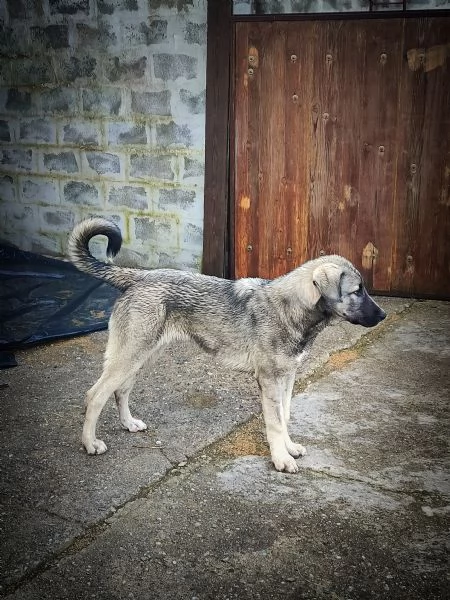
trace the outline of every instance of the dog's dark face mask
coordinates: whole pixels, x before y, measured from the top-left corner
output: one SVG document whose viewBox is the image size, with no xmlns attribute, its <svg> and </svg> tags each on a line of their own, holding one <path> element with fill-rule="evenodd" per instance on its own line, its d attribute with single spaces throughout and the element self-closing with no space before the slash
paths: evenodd
<svg viewBox="0 0 450 600">
<path fill-rule="evenodd" d="M 385 312 L 371 297 L 367 292 L 361 279 L 352 274 L 344 273 L 340 281 L 340 296 L 333 308 L 333 312 L 353 324 L 357 324 L 366 327 L 373 327 L 383 320 L 386 316 Z"/>
<path fill-rule="evenodd" d="M 380 307 L 376 303 L 367 292 L 365 288 L 360 274 L 356 271 L 350 271 L 346 269 L 329 278 L 327 276 L 327 282 L 321 281 L 314 282 L 320 290 L 323 300 L 329 312 L 353 324 L 361 325 L 365 327 L 373 327 L 383 320 L 386 316 L 385 311 Z"/>
</svg>

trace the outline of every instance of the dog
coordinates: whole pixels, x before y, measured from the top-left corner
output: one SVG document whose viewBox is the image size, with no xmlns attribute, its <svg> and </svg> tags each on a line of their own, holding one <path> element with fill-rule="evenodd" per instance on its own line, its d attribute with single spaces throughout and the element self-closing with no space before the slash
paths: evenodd
<svg viewBox="0 0 450 600">
<path fill-rule="evenodd" d="M 118 288 L 123 293 L 116 302 L 109 321 L 109 333 L 102 375 L 86 394 L 86 412 L 81 441 L 88 454 L 103 454 L 107 449 L 105 443 L 96 437 L 96 424 L 102 409 L 110 396 L 115 395 L 122 426 L 132 432 L 146 430 L 146 424 L 131 415 L 128 404 L 129 396 L 139 369 L 167 343 L 173 340 L 192 340 L 203 350 L 219 359 L 230 367 L 254 374 L 260 389 L 267 438 L 275 470 L 293 473 L 298 471 L 296 459 L 306 453 L 305 448 L 291 440 L 287 427 L 290 415 L 290 405 L 297 367 L 306 355 L 318 333 L 331 323 L 343 320 L 366 327 L 376 326 L 387 315 L 366 292 L 361 275 L 349 261 L 337 255 L 325 256 L 309 261 L 285 275 L 272 280 L 249 278 L 230 280 L 171 269 L 149 270 L 121 267 L 96 260 L 89 251 L 89 240 L 101 234 L 108 238 L 107 256 L 112 258 L 119 252 L 122 242 L 121 230 L 113 223 L 100 217 L 93 217 L 79 223 L 69 236 L 68 251 L 72 263 L 79 269 Z"/>
</svg>

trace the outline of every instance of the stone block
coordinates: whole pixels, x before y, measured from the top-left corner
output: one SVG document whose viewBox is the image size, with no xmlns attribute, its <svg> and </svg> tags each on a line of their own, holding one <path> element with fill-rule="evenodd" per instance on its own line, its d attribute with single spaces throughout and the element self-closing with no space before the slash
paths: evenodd
<svg viewBox="0 0 450 600">
<path fill-rule="evenodd" d="M 55 74 L 51 62 L 51 56 L 44 55 L 40 57 L 30 58 L 16 58 L 11 66 L 11 78 L 9 82 L 10 85 L 27 86 L 41 85 L 55 83 Z"/>
<path fill-rule="evenodd" d="M 9 202 L 15 202 L 17 198 L 16 185 L 15 181 L 13 177 L 9 175 L 0 176 L 0 202 L 6 203 Z"/>
<path fill-rule="evenodd" d="M 194 251 L 191 249 L 179 249 L 169 248 L 158 253 L 158 261 L 157 268 L 172 268 L 181 269 L 186 271 L 197 272 L 201 271 L 201 251 Z"/>
<path fill-rule="evenodd" d="M 109 137 L 108 135 L 109 144 L 118 145 L 123 145 L 130 144 L 134 145 L 139 144 L 147 144 L 147 136 L 145 126 L 141 124 L 136 124 L 132 122 L 130 123 L 110 123 L 109 126 Z"/>
<path fill-rule="evenodd" d="M 76 89 L 66 88 L 56 88 L 46 92 L 40 93 L 40 99 L 43 113 L 53 116 L 56 113 L 61 113 L 73 115 L 77 114 L 79 112 L 78 107 L 78 92 Z"/>
<path fill-rule="evenodd" d="M 132 219 L 133 227 L 134 239 L 139 240 L 142 242 L 151 243 L 156 243 L 156 219 L 149 217 L 135 217 Z"/>
<path fill-rule="evenodd" d="M 30 43 L 29 30 L 29 26 L 27 22 L 15 21 L 14 27 L 0 26 L 0 55 L 7 56 L 11 56 L 13 49 L 15 55 L 26 55 L 31 53 L 32 49 Z"/>
<path fill-rule="evenodd" d="M 110 153 L 100 152 L 86 152 L 85 155 L 90 169 L 94 170 L 98 175 L 119 174 L 120 172 L 120 159 L 118 155 Z"/>
<path fill-rule="evenodd" d="M 118 115 L 122 104 L 120 89 L 114 88 L 103 88 L 101 89 L 85 89 L 82 96 L 83 108 L 84 112 L 97 114 L 103 116 Z"/>
<path fill-rule="evenodd" d="M 96 70 L 97 66 L 97 61 L 95 57 L 88 55 L 82 56 L 72 56 L 66 60 L 60 60 L 56 61 L 56 72 L 58 77 L 58 81 L 62 83 L 72 83 L 81 78 L 86 79 L 91 79 L 95 80 L 97 76 Z"/>
<path fill-rule="evenodd" d="M 30 236 L 21 230 L 12 232 L 8 229 L 6 229 L 6 223 L 1 232 L 1 239 L 6 243 L 26 251 L 31 251 L 31 241 Z M 1 208 L 0 210 L 0 218 L 1 216 Z"/>
<path fill-rule="evenodd" d="M 130 176 L 134 178 L 147 180 L 154 179 L 167 180 L 172 181 L 174 178 L 174 174 L 172 168 L 172 160 L 170 156 L 162 155 L 148 155 L 132 154 L 130 157 Z"/>
<path fill-rule="evenodd" d="M 31 149 L 5 148 L 0 151 L 0 164 L 5 166 L 7 170 L 20 170 L 31 171 L 33 167 L 33 152 Z"/>
<path fill-rule="evenodd" d="M 203 228 L 201 224 L 197 223 L 187 222 L 183 228 L 183 245 L 187 247 L 195 248 L 201 250 L 203 246 Z"/>
<path fill-rule="evenodd" d="M 9 17 L 12 19 L 26 19 L 27 17 L 26 2 L 23 0 L 5 0 L 8 8 Z"/>
<path fill-rule="evenodd" d="M 206 23 L 199 24 L 190 22 L 186 23 L 184 40 L 189 44 L 196 44 L 204 46 L 206 45 Z"/>
<path fill-rule="evenodd" d="M 199 94 L 194 94 L 188 90 L 182 88 L 179 93 L 180 99 L 182 103 L 186 106 L 191 114 L 205 114 L 206 90 L 204 90 Z"/>
<path fill-rule="evenodd" d="M 281 14 L 285 12 L 286 8 L 288 8 L 287 12 L 289 12 L 289 7 L 286 7 L 286 3 L 281 0 L 259 0 L 258 4 L 259 4 L 258 8 L 261 14 L 271 14 L 269 13 L 277 14 Z M 307 7 L 316 4 L 317 7 L 317 0 L 309 0 L 306 4 Z M 336 4 L 335 0 L 332 0 L 335 5 Z M 323 3 L 325 4 L 326 0 Z"/>
<path fill-rule="evenodd" d="M 51 172 L 74 173 L 79 172 L 79 168 L 75 154 L 71 151 L 64 151 L 57 153 L 43 153 L 43 163 L 45 170 Z"/>
<path fill-rule="evenodd" d="M 28 92 L 16 89 L 17 88 L 12 88 L 8 90 L 6 99 L 5 106 L 6 111 L 14 113 L 23 114 L 30 112 L 32 104 L 31 101 L 31 94 Z"/>
<path fill-rule="evenodd" d="M 131 238 L 146 245 L 149 244 L 159 247 L 172 246 L 177 246 L 179 242 L 178 235 L 178 228 L 174 219 L 166 219 L 159 217 L 143 216 L 145 217 L 132 217 L 130 220 Z"/>
<path fill-rule="evenodd" d="M 111 221 L 117 225 L 122 233 L 123 237 L 126 230 L 125 216 L 118 211 L 112 212 L 105 210 L 90 210 L 82 210 L 80 213 L 81 216 L 80 219 L 90 218 L 96 216 L 101 216 L 106 219 Z M 101 244 L 106 248 L 105 241 Z"/>
<path fill-rule="evenodd" d="M 42 16 L 43 13 L 42 0 L 5 0 L 0 3 L 0 14 L 6 7 L 10 19 L 19 19 L 23 20 L 27 19 L 31 21 Z"/>
<path fill-rule="evenodd" d="M 178 188 L 172 189 L 160 189 L 159 196 L 158 208 L 162 210 L 170 211 L 185 210 L 195 205 L 196 199 L 195 191 Z"/>
<path fill-rule="evenodd" d="M 107 48 L 116 46 L 120 35 L 119 31 L 115 30 L 114 24 L 106 22 L 104 18 L 99 17 L 96 27 L 82 23 L 77 23 L 76 27 L 77 39 L 77 47 L 83 49 L 89 48 L 95 52 L 98 52 L 98 48 Z"/>
<path fill-rule="evenodd" d="M 187 79 L 194 79 L 198 73 L 198 62 L 197 58 L 184 54 L 177 54 L 161 53 L 153 55 L 154 69 L 155 77 L 164 81 L 175 80 L 180 77 Z"/>
<path fill-rule="evenodd" d="M 41 177 L 21 177 L 19 185 L 20 196 L 23 203 L 34 204 L 40 204 L 59 205 L 61 200 L 58 182 L 53 179 L 49 179 Z"/>
<path fill-rule="evenodd" d="M 152 44 L 161 43 L 167 39 L 167 20 L 154 19 L 147 24 L 146 22 L 136 23 L 130 23 L 125 26 L 123 35 L 125 43 L 131 46 L 144 44 L 148 46 Z"/>
<path fill-rule="evenodd" d="M 10 142 L 12 141 L 9 122 L 4 120 L 0 120 L 0 141 L 3 142 Z"/>
<path fill-rule="evenodd" d="M 20 121 L 19 134 L 19 140 L 32 143 L 56 143 L 56 128 L 55 123 L 43 118 L 27 120 L 27 119 Z"/>
<path fill-rule="evenodd" d="M 105 14 L 112 15 L 116 11 L 137 11 L 139 7 L 138 6 L 138 0 L 98 0 L 98 10 L 100 14 Z"/>
<path fill-rule="evenodd" d="M 76 215 L 74 211 L 61 209 L 54 210 L 55 208 L 50 209 L 43 207 L 39 208 L 40 226 L 43 232 L 58 232 L 63 231 L 68 232 L 72 230 L 76 220 Z"/>
<path fill-rule="evenodd" d="M 115 206 L 125 206 L 137 210 L 148 210 L 149 204 L 145 188 L 141 187 L 127 185 L 125 186 L 115 186 L 110 189 L 108 200 L 109 204 Z"/>
<path fill-rule="evenodd" d="M 194 177 L 200 177 L 204 176 L 204 161 L 201 161 L 187 157 L 184 157 L 184 172 L 183 177 L 184 179 Z"/>
<path fill-rule="evenodd" d="M 189 7 L 194 7 L 194 0 L 148 0 L 149 8 L 152 10 L 158 10 L 167 8 L 168 9 L 172 9 L 176 8 L 180 13 L 182 9 L 183 10 L 187 11 Z"/>
<path fill-rule="evenodd" d="M 57 234 L 45 234 L 37 232 L 33 232 L 30 242 L 30 251 L 39 254 L 51 256 L 59 256 L 63 255 L 65 248 L 62 242 L 62 236 Z"/>
<path fill-rule="evenodd" d="M 32 42 L 35 49 L 39 46 L 46 49 L 54 49 L 69 48 L 69 30 L 67 25 L 58 25 L 54 24 L 43 27 L 30 27 L 30 33 Z"/>
<path fill-rule="evenodd" d="M 147 46 L 153 44 L 160 43 L 167 40 L 167 27 L 168 23 L 167 20 L 161 19 L 154 19 L 149 22 L 148 26 L 145 22 L 140 24 L 140 29 L 145 38 L 145 42 Z"/>
<path fill-rule="evenodd" d="M 70 181 L 65 184 L 63 190 L 64 200 L 66 203 L 79 205 L 82 206 L 100 206 L 103 204 L 101 194 L 97 186 L 93 184 L 80 181 Z"/>
<path fill-rule="evenodd" d="M 137 80 L 143 79 L 145 75 L 147 64 L 147 56 L 142 56 L 134 60 L 121 60 L 118 56 L 108 59 L 107 63 L 105 66 L 105 75 L 108 80 L 113 83 L 120 81 L 132 81 L 134 85 Z"/>
<path fill-rule="evenodd" d="M 71 121 L 71 122 L 62 126 L 62 130 L 61 139 L 64 144 L 72 144 L 78 146 L 99 146 L 101 138 L 100 124 L 90 121 Z"/>
<path fill-rule="evenodd" d="M 87 15 L 89 14 L 89 0 L 49 0 L 50 13 L 53 15 L 57 14 L 68 15 L 75 15 L 81 13 Z"/>
<path fill-rule="evenodd" d="M 158 92 L 148 92 L 132 91 L 131 94 L 131 107 L 133 112 L 139 114 L 152 115 L 167 116 L 171 114 L 170 103 L 170 91 L 166 90 Z"/>
<path fill-rule="evenodd" d="M 251 4 L 252 0 L 234 0 L 233 5 L 233 14 L 236 15 L 242 15 L 240 14 L 247 15 L 252 14 L 252 6 Z"/>
<path fill-rule="evenodd" d="M 187 125 L 179 125 L 172 121 L 167 124 L 160 124 L 156 126 L 157 145 L 163 147 L 175 146 L 190 147 L 192 144 L 192 133 Z"/>
<path fill-rule="evenodd" d="M 0 86 L 5 87 L 12 85 L 16 85 L 15 76 L 13 69 L 13 65 L 15 61 L 11 60 L 11 58 L 6 58 L 0 55 Z"/>
<path fill-rule="evenodd" d="M 26 205 L 19 203 L 6 203 L 4 204 L 0 204 L 0 217 L 2 224 L 2 229 L 9 232 L 22 231 L 31 231 L 36 228 L 37 216 L 37 207 Z"/>
<path fill-rule="evenodd" d="M 135 268 L 153 268 L 157 265 L 151 263 L 150 254 L 141 249 L 138 251 L 133 249 L 127 248 L 123 246 L 120 251 L 118 255 L 114 258 L 114 264 L 121 266 Z"/>
</svg>

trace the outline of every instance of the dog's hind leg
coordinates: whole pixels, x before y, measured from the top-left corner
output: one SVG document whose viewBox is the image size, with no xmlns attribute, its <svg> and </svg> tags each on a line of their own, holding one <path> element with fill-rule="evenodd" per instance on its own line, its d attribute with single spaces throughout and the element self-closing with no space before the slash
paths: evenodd
<svg viewBox="0 0 450 600">
<path fill-rule="evenodd" d="M 132 356 L 128 356 L 125 354 L 111 359 L 106 358 L 103 373 L 99 379 L 87 393 L 86 406 L 86 412 L 82 436 L 82 442 L 88 454 L 101 454 L 107 451 L 107 446 L 103 441 L 96 438 L 96 426 L 98 418 L 109 397 L 118 390 L 120 390 L 126 381 L 134 377 L 148 357 L 147 355 L 137 360 Z"/>
<path fill-rule="evenodd" d="M 294 459 L 287 450 L 285 440 L 287 433 L 283 404 L 285 392 L 284 378 L 275 378 L 259 374 L 257 378 L 261 391 L 262 404 L 267 438 L 270 448 L 272 460 L 275 467 L 278 471 L 286 471 L 292 473 L 298 472 L 298 467 Z"/>
<path fill-rule="evenodd" d="M 283 432 L 286 448 L 290 455 L 296 458 L 306 455 L 306 448 L 303 446 L 292 441 L 288 432 L 287 426 L 290 419 L 290 410 L 293 388 L 295 381 L 295 371 L 284 377 L 284 385 L 283 408 L 285 426 Z"/>
<path fill-rule="evenodd" d="M 128 402 L 131 391 L 135 382 L 135 376 L 132 376 L 125 381 L 119 389 L 114 392 L 115 397 L 119 412 L 119 416 L 122 426 L 130 432 L 138 432 L 147 429 L 147 425 L 142 421 L 133 417 L 130 412 Z"/>
</svg>

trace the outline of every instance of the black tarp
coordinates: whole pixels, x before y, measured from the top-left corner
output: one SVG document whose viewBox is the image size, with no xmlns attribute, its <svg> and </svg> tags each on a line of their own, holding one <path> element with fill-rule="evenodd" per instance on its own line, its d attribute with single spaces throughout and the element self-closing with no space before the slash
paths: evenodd
<svg viewBox="0 0 450 600">
<path fill-rule="evenodd" d="M 60 260 L 45 257 L 5 245 L 0 245 L 0 353 L 0 366 L 14 366 L 11 351 L 41 342 L 59 339 L 106 328 L 113 304 L 119 293 L 115 288 L 79 271 L 70 263 Z"/>
</svg>

